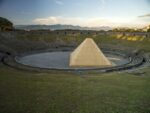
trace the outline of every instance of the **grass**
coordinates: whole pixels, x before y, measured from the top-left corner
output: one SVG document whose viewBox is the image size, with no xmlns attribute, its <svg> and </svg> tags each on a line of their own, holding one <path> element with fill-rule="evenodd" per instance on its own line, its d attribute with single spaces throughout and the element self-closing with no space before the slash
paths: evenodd
<svg viewBox="0 0 150 113">
<path fill-rule="evenodd" d="M 150 111 L 150 82 L 149 70 L 147 69 L 147 73 L 143 76 L 137 76 L 130 74 L 124 73 L 96 74 L 86 74 L 78 75 L 80 74 L 58 73 L 57 74 L 51 73 L 35 73 L 20 71 L 3 66 L 0 69 L 0 112 L 3 113 L 149 113 Z"/>
</svg>

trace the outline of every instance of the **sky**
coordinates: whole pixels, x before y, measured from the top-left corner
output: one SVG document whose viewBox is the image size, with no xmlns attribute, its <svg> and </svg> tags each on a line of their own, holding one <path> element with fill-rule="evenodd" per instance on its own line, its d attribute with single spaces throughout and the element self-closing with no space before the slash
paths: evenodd
<svg viewBox="0 0 150 113">
<path fill-rule="evenodd" d="M 45 25 L 60 24 L 75 25 L 91 27 L 109 26 L 112 27 L 142 27 L 147 26 L 150 22 L 150 0 L 0 0 L 0 16 L 6 18 L 10 20 L 16 25 L 29 25 L 34 24 L 32 25 L 39 24 Z"/>
</svg>

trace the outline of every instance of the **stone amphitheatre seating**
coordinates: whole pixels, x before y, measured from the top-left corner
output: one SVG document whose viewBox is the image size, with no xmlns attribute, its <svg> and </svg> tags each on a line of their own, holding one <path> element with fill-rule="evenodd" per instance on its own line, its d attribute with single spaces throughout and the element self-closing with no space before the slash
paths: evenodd
<svg viewBox="0 0 150 113">
<path fill-rule="evenodd" d="M 28 66 L 21 65 L 17 63 L 14 59 L 14 57 L 9 56 L 9 55 L 5 58 L 3 63 L 8 66 L 19 69 L 33 71 L 50 71 L 54 70 L 57 71 L 55 70 L 60 71 L 70 71 L 68 72 L 73 71 L 73 72 L 76 71 L 89 71 L 104 72 L 122 71 L 129 70 L 133 70 L 139 67 L 142 67 L 146 63 L 150 65 L 150 55 L 149 55 L 146 57 L 142 56 L 144 55 L 138 54 L 133 54 L 128 52 L 127 50 L 126 54 L 127 52 L 127 56 L 125 53 L 126 52 L 121 50 L 119 51 L 120 50 L 115 50 L 115 54 L 120 55 L 129 59 L 131 60 L 127 63 L 122 65 L 116 66 L 105 68 L 100 68 L 85 70 L 87 69 L 78 69 L 80 70 L 72 69 L 48 69 L 36 68 Z M 114 50 L 112 49 L 110 50 L 105 48 L 106 52 L 114 52 Z M 59 51 L 62 50 L 60 51 L 64 51 L 63 49 L 61 50 L 60 48 Z M 67 51 L 66 48 L 65 51 Z M 70 50 L 72 49 L 67 49 Z"/>
</svg>

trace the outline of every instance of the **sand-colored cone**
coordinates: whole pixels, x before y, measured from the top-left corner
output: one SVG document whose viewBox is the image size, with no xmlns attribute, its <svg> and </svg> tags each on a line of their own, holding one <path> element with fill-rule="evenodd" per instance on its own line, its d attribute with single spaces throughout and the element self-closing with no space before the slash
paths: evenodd
<svg viewBox="0 0 150 113">
<path fill-rule="evenodd" d="M 94 41 L 94 40 L 90 38 L 87 38 L 71 53 L 70 58 L 70 67 L 110 67 L 112 65 L 110 61 L 109 61 L 98 47 Z"/>
</svg>

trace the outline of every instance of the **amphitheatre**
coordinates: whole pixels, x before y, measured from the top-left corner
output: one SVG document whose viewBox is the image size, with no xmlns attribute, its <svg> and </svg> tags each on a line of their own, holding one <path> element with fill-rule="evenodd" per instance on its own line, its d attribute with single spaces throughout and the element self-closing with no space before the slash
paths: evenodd
<svg viewBox="0 0 150 113">
<path fill-rule="evenodd" d="M 12 29 L 12 26 L 6 26 L 6 28 L 1 29 L 0 34 L 0 108 L 0 112 L 3 113 L 57 113 L 149 113 L 150 111 L 149 107 L 150 97 L 150 73 L 150 32 L 142 31 L 131 31 L 111 30 L 107 31 L 99 30 L 101 31 L 91 30 L 74 30 L 70 29 L 58 30 L 30 30 Z"/>
<path fill-rule="evenodd" d="M 123 41 L 123 40 L 130 43 L 141 43 L 145 40 L 149 40 L 150 33 L 119 33 L 107 32 L 107 35 L 105 32 L 87 31 L 82 31 L 83 33 L 81 34 L 81 31 L 67 31 L 62 30 L 60 31 L 17 31 L 13 32 L 1 33 L 1 36 L 6 38 L 7 40 L 7 36 L 15 37 L 15 36 L 19 39 L 15 40 L 13 39 L 11 40 L 17 41 L 21 41 L 19 38 L 20 38 L 20 34 L 25 34 L 25 36 L 33 36 L 40 35 L 46 39 L 42 39 L 43 40 L 47 40 L 50 34 L 53 37 L 59 37 L 55 39 L 57 40 L 51 39 L 49 40 L 55 40 L 51 42 L 48 43 L 54 43 L 49 45 L 53 47 L 50 47 L 44 43 L 40 44 L 42 43 L 37 40 L 42 40 L 40 39 L 32 39 L 32 42 L 27 41 L 29 40 L 24 39 L 23 41 L 25 41 L 23 45 L 20 46 L 26 46 L 25 42 L 26 43 L 29 43 L 28 48 L 21 48 L 26 50 L 20 50 L 20 48 L 13 47 L 19 50 L 13 51 L 9 48 L 8 50 L 1 52 L 2 56 L 5 56 L 1 58 L 2 63 L 6 65 L 14 68 L 18 68 L 26 70 L 38 71 L 38 69 L 45 71 L 51 71 L 55 70 L 60 71 L 93 71 L 104 72 L 123 71 L 130 70 L 130 71 L 138 69 L 149 66 L 149 54 L 147 54 L 144 50 L 136 48 L 122 47 L 119 45 L 119 41 Z M 97 40 L 100 45 L 100 47 L 104 53 L 113 65 L 104 67 L 83 67 L 70 67 L 69 64 L 70 55 L 80 44 L 81 42 L 88 38 L 86 36 L 90 36 L 93 41 L 93 39 Z M 103 40 L 106 43 L 110 41 L 115 41 L 114 44 L 107 44 L 103 44 Z M 83 39 L 78 39 L 77 37 L 81 35 Z M 99 35 L 104 37 L 100 37 L 102 39 L 98 39 Z M 59 39 L 61 35 L 63 39 Z M 22 37 L 25 38 L 29 38 L 27 37 Z M 33 47 L 31 46 L 35 46 L 35 48 Z M 106 39 L 103 38 L 108 38 Z M 5 39 L 4 42 L 5 44 Z"/>
</svg>

